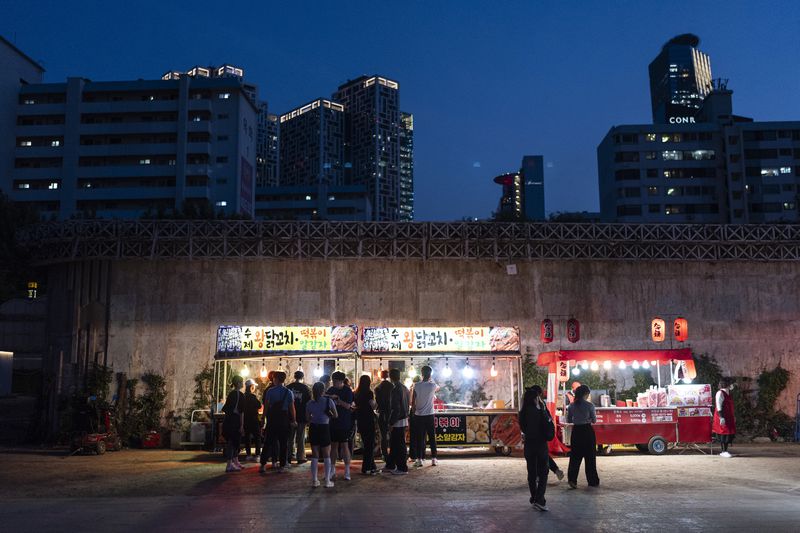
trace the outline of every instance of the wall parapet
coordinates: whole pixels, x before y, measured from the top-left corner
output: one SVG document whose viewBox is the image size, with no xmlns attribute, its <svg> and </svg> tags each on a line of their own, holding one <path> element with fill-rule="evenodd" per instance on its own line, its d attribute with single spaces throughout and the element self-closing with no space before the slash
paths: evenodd
<svg viewBox="0 0 800 533">
<path fill-rule="evenodd" d="M 41 223 L 18 231 L 18 240 L 32 251 L 36 263 L 49 264 L 81 260 L 112 259 L 311 259 L 522 260 L 713 261 L 800 261 L 800 225 L 600 224 L 588 223 L 396 222 L 355 222 L 191 221 L 169 220 L 144 221 L 92 220 Z"/>
</svg>

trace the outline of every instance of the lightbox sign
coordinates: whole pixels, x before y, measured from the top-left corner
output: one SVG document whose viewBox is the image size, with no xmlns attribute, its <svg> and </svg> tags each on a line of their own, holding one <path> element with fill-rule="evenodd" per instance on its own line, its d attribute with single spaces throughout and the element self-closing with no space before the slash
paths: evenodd
<svg viewBox="0 0 800 533">
<path fill-rule="evenodd" d="M 696 123 L 695 118 L 696 117 L 683 117 L 679 116 L 677 117 L 669 117 L 669 123 L 672 124 L 692 124 Z"/>
<path fill-rule="evenodd" d="M 217 342 L 217 353 L 224 354 L 285 352 L 355 352 L 357 348 L 357 326 L 230 326 L 226 325 L 218 327 Z"/>
<path fill-rule="evenodd" d="M 471 352 L 520 352 L 519 328 L 513 327 L 447 327 L 441 328 L 419 327 L 365 327 L 363 333 L 362 353 L 409 352 L 442 352 L 446 353 Z"/>
</svg>

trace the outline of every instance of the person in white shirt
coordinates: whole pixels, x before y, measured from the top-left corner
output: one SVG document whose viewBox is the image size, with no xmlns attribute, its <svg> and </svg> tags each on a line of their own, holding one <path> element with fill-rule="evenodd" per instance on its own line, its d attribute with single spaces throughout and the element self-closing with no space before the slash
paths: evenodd
<svg viewBox="0 0 800 533">
<path fill-rule="evenodd" d="M 412 410 L 414 417 L 413 427 L 415 435 L 411 435 L 416 441 L 416 456 L 415 467 L 422 467 L 425 454 L 426 442 L 426 435 L 431 451 L 431 466 L 438 465 L 434 419 L 434 400 L 438 386 L 431 380 L 432 370 L 428 365 L 421 367 L 422 380 L 414 385 L 412 396 Z"/>
</svg>

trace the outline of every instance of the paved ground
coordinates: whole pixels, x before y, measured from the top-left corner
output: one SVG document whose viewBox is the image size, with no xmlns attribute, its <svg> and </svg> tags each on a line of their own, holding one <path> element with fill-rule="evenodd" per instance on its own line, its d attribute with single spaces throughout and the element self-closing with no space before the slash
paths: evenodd
<svg viewBox="0 0 800 533">
<path fill-rule="evenodd" d="M 255 466 L 235 474 L 225 474 L 219 457 L 205 453 L 161 451 L 124 451 L 98 456 L 63 457 L 63 452 L 34 450 L 0 450 L 0 531 L 274 531 L 280 532 L 355 528 L 385 531 L 475 532 L 550 531 L 646 531 L 674 529 L 684 531 L 800 531 L 800 446 L 795 444 L 736 446 L 734 459 L 691 454 L 656 457 L 625 451 L 598 458 L 601 488 L 588 489 L 582 479 L 580 489 L 571 492 L 552 478 L 547 495 L 550 513 L 540 513 L 529 506 L 524 463 L 520 457 L 470 456 L 445 456 L 438 467 L 427 466 L 406 476 L 361 477 L 356 462 L 352 482 L 337 481 L 335 489 L 310 489 L 308 466 L 295 467 L 288 473 L 259 475 Z M 566 469 L 566 457 L 556 461 Z"/>
</svg>

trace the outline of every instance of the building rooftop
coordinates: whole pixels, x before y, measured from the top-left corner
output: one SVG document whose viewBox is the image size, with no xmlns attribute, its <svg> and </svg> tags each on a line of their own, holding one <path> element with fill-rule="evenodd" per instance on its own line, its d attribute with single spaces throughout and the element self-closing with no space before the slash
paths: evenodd
<svg viewBox="0 0 800 533">
<path fill-rule="evenodd" d="M 6 39 L 0 35 L 0 41 L 6 44 L 10 48 L 23 58 L 29 62 L 34 66 L 39 69 L 43 72 L 45 71 L 44 67 L 38 62 L 34 60 L 18 48 L 11 42 Z"/>
</svg>

